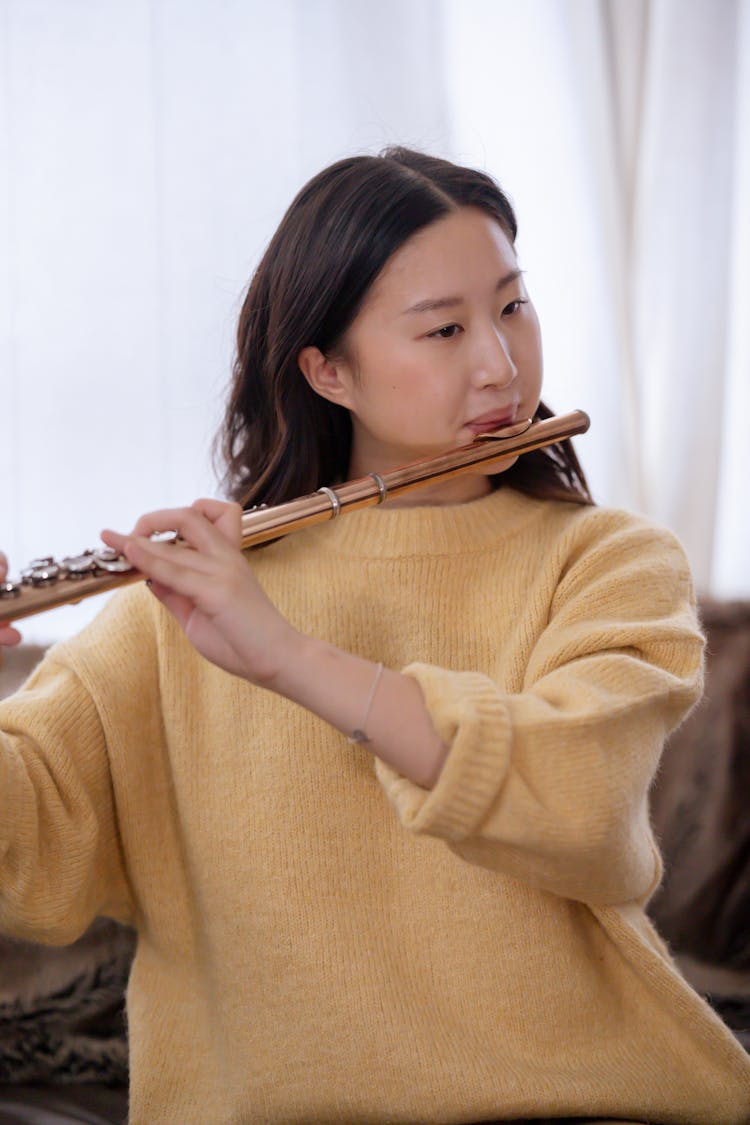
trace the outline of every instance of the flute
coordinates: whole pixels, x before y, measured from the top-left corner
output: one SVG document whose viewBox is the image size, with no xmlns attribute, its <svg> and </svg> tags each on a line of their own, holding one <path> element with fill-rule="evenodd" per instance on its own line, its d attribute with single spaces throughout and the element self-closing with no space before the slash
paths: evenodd
<svg viewBox="0 0 750 1125">
<path fill-rule="evenodd" d="M 383 474 L 374 472 L 332 488 L 325 486 L 311 494 L 270 507 L 260 506 L 243 513 L 241 546 L 243 550 L 356 510 L 376 505 L 417 488 L 471 472 L 478 466 L 488 466 L 510 456 L 517 456 L 588 431 L 589 419 L 585 412 L 578 410 L 536 422 L 528 419 L 480 436 L 473 442 L 433 458 L 412 463 Z M 143 577 L 127 559 L 108 548 L 103 547 L 57 561 L 50 557 L 33 560 L 21 573 L 21 579 L 0 583 L 0 620 L 15 621 L 100 594 L 139 580 Z M 176 532 L 164 531 L 151 538 L 178 541 Z"/>
</svg>

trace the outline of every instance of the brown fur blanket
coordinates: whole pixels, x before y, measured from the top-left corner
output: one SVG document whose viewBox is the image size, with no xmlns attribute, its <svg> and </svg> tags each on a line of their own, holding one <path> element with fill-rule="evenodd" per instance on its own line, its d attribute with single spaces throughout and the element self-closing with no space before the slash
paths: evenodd
<svg viewBox="0 0 750 1125">
<path fill-rule="evenodd" d="M 652 794 L 652 815 L 665 860 L 665 878 L 649 908 L 657 927 L 669 942 L 691 983 L 706 996 L 750 1050 L 750 817 L 746 814 L 750 787 L 750 603 L 703 601 L 701 609 L 707 640 L 706 692 L 699 706 L 668 742 Z"/>
<path fill-rule="evenodd" d="M 135 944 L 133 932 L 109 920 L 99 918 L 80 940 L 67 947 L 45 947 L 0 936 L 0 1082 L 123 1083 L 127 1081 L 127 1040 L 124 1013 L 124 993 Z"/>
</svg>

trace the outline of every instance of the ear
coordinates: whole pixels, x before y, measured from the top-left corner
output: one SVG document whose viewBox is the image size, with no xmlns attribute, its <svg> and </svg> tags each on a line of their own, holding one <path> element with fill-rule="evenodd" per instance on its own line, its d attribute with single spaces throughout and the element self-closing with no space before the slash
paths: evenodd
<svg viewBox="0 0 750 1125">
<path fill-rule="evenodd" d="M 334 361 L 325 356 L 317 347 L 309 346 L 302 349 L 297 358 L 299 368 L 313 390 L 326 399 L 350 409 L 351 405 L 349 390 L 351 383 L 346 363 L 342 361 Z"/>
</svg>

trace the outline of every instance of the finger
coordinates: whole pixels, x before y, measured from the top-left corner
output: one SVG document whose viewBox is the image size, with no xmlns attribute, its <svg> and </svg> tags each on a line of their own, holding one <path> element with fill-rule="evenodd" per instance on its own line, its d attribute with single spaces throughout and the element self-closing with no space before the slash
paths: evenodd
<svg viewBox="0 0 750 1125">
<path fill-rule="evenodd" d="M 122 555 L 124 548 L 128 541 L 128 536 L 110 529 L 104 529 L 101 533 L 101 538 L 104 543 Z"/>
<path fill-rule="evenodd" d="M 223 560 L 218 560 L 212 555 L 200 552 L 185 544 L 161 543 L 139 537 L 125 537 L 123 552 L 130 561 L 150 577 L 155 577 L 151 572 L 157 560 L 174 567 L 204 577 L 214 578 L 223 564 Z"/>
<path fill-rule="evenodd" d="M 194 508 L 181 508 L 164 510 L 144 515 L 138 520 L 130 537 L 149 537 L 155 533 L 173 529 L 191 546 L 197 550 L 209 553 L 223 553 L 226 547 L 227 536 L 214 527 L 211 521 Z"/>
<path fill-rule="evenodd" d="M 131 535 L 147 537 L 156 533 L 172 530 L 179 530 L 180 525 L 190 513 L 190 509 L 186 507 L 181 507 L 150 512 L 143 515 L 138 519 L 132 530 Z"/>
<path fill-rule="evenodd" d="M 103 529 L 100 536 L 105 545 L 117 551 L 121 554 L 125 554 L 125 549 L 131 542 L 139 542 L 144 545 L 149 545 L 156 548 L 169 550 L 182 549 L 191 554 L 195 554 L 185 542 L 177 542 L 171 541 L 159 542 L 146 537 L 137 537 L 135 533 L 125 534 L 109 529 Z"/>
<path fill-rule="evenodd" d="M 192 503 L 191 508 L 200 512 L 207 518 L 213 522 L 225 515 L 231 513 L 235 513 L 238 519 L 241 519 L 242 507 L 238 503 L 225 501 L 214 498 L 199 498 Z"/>
<path fill-rule="evenodd" d="M 183 547 L 154 543 L 147 539 L 126 537 L 123 552 L 138 570 L 152 580 L 160 583 L 172 590 L 194 599 L 206 591 L 207 585 L 215 583 L 216 565 L 210 558 Z"/>
<path fill-rule="evenodd" d="M 234 545 L 239 546 L 241 541 L 242 514 L 243 510 L 240 504 L 208 498 L 202 498 L 195 501 L 191 507 L 199 512 L 221 531 L 224 536 Z"/>
<path fill-rule="evenodd" d="M 182 542 L 177 543 L 173 541 L 160 542 L 152 539 L 146 534 L 141 534 L 135 530 L 129 534 L 125 534 L 109 529 L 103 529 L 100 536 L 104 543 L 121 554 L 131 558 L 127 551 L 128 545 L 135 542 L 157 548 L 161 551 L 182 550 L 184 559 L 197 555 L 200 550 L 197 545 L 189 542 L 187 538 L 179 528 L 175 527 L 171 529 L 179 533 Z M 215 556 L 226 544 L 225 538 L 217 531 L 213 540 L 208 544 L 203 545 L 203 555 Z"/>
<path fill-rule="evenodd" d="M 0 646 L 4 646 L 11 647 L 17 645 L 22 639 L 20 632 L 10 624 L 0 623 Z"/>
<path fill-rule="evenodd" d="M 177 620 L 184 629 L 195 607 L 192 600 L 174 592 L 170 588 L 155 580 L 149 580 L 148 585 L 154 595 Z"/>
</svg>

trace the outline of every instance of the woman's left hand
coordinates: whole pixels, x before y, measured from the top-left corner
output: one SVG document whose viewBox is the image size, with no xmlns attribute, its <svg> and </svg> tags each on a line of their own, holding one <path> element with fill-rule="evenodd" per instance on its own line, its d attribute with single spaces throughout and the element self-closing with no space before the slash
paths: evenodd
<svg viewBox="0 0 750 1125">
<path fill-rule="evenodd" d="M 212 499 L 199 499 L 189 508 L 158 511 L 141 516 L 129 536 L 105 529 L 101 539 L 128 559 L 150 582 L 152 591 L 180 623 L 191 643 L 203 656 L 229 672 L 269 688 L 283 666 L 290 645 L 303 640 L 266 596 L 241 550 L 241 506 Z M 184 545 L 151 541 L 152 533 L 174 529 L 184 541 Z"/>
</svg>

